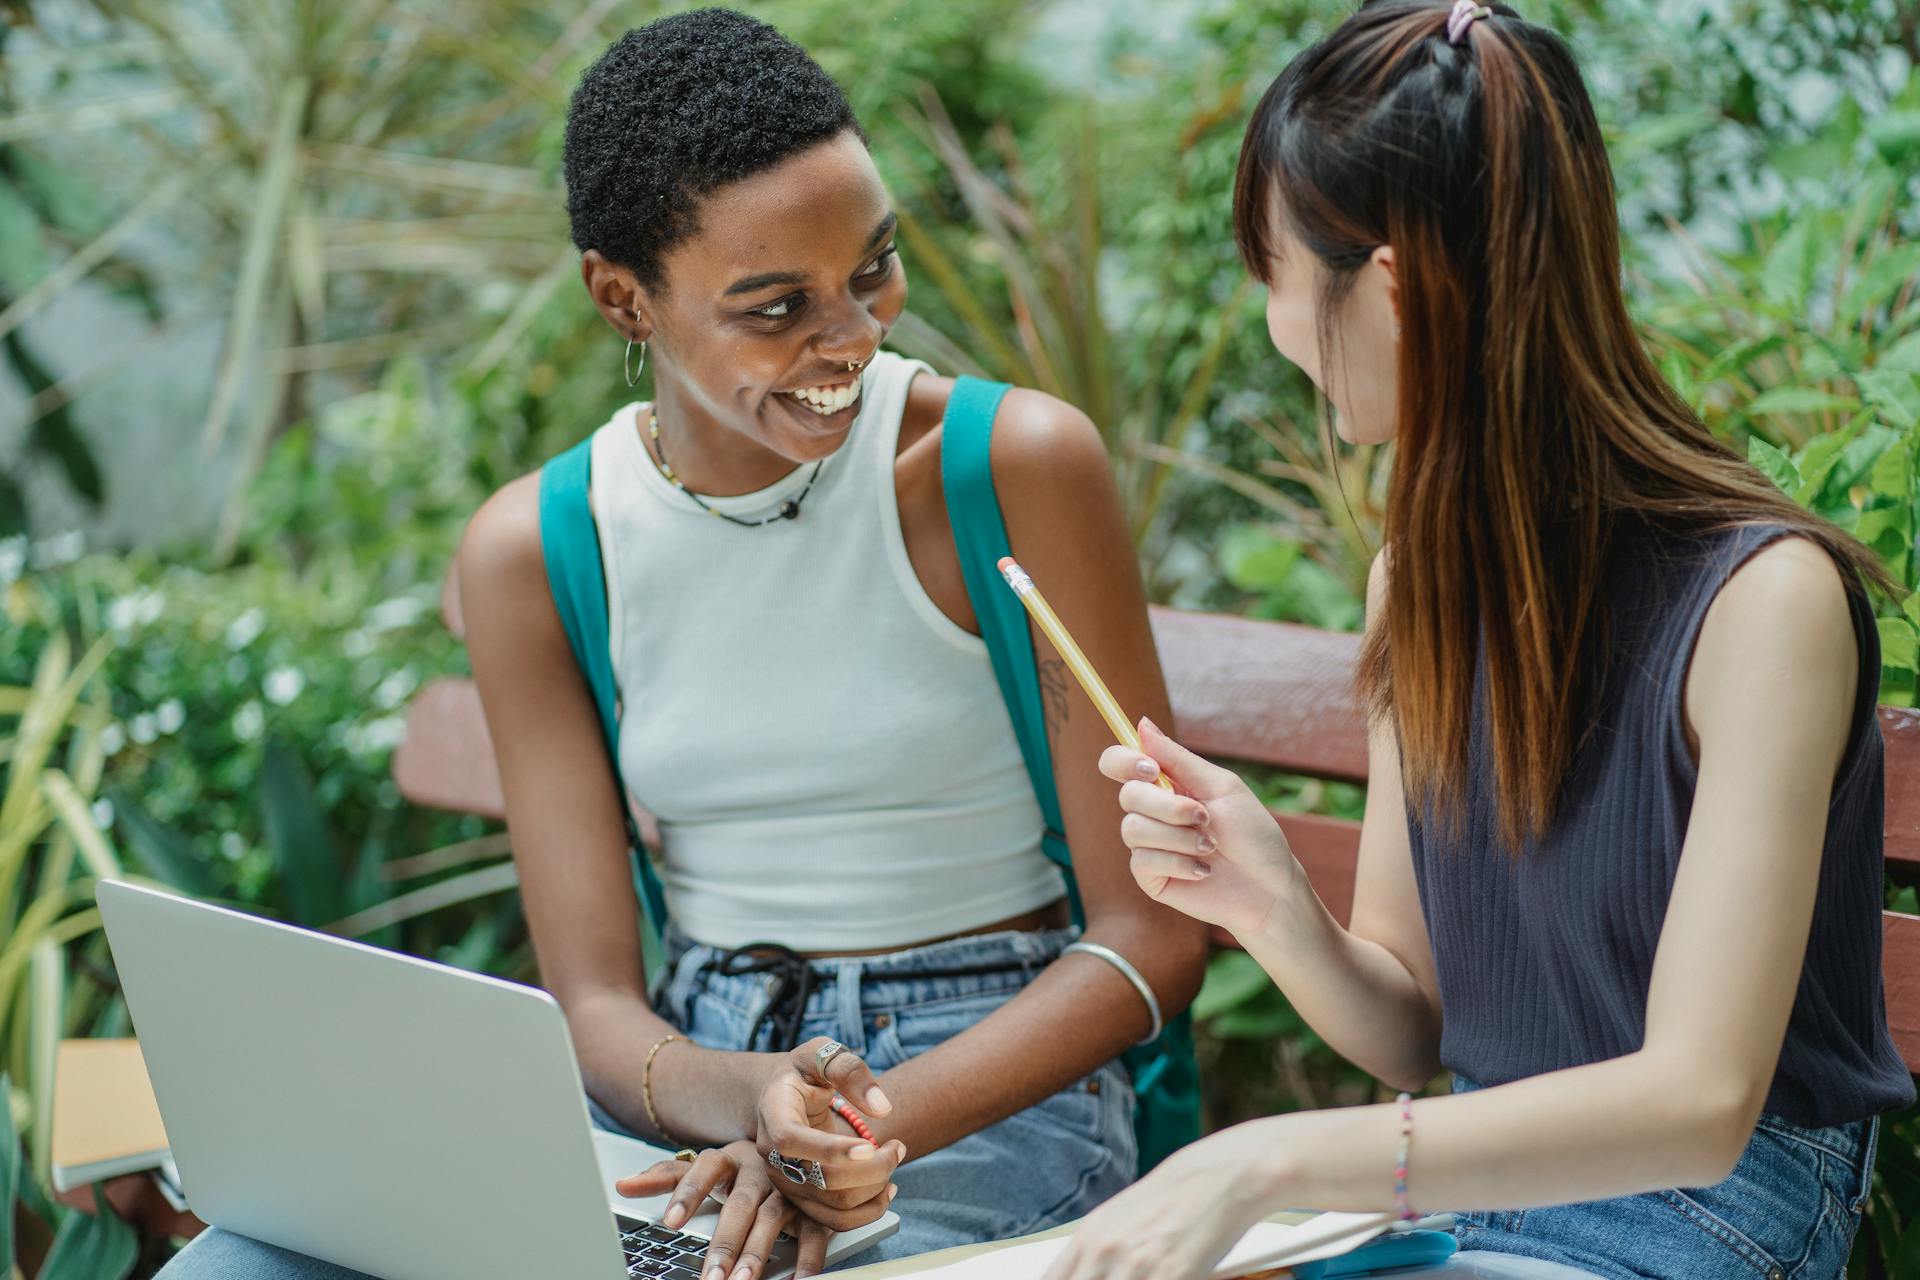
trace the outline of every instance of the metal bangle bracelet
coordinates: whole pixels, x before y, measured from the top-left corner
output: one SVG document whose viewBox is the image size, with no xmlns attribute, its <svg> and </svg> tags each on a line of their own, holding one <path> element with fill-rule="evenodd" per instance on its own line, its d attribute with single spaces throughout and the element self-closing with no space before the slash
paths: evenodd
<svg viewBox="0 0 1920 1280">
<path fill-rule="evenodd" d="M 1135 989 L 1146 1004 L 1151 1018 L 1151 1030 L 1139 1044 L 1151 1043 L 1159 1037 L 1164 1025 L 1160 1006 L 1152 989 L 1134 966 L 1116 951 L 1099 943 L 1076 941 L 1065 947 L 1061 953 L 1081 952 L 1095 956 L 1107 962 L 1120 972 Z"/>
</svg>

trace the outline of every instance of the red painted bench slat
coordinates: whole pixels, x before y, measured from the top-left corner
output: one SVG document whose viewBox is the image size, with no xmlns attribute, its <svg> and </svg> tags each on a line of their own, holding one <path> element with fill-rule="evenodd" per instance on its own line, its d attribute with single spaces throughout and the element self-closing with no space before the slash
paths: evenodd
<svg viewBox="0 0 1920 1280">
<path fill-rule="evenodd" d="M 1261 764 L 1326 779 L 1363 782 L 1366 776 L 1367 748 L 1363 716 L 1352 690 L 1352 675 L 1359 648 L 1359 637 L 1288 624 L 1154 607 L 1149 612 L 1182 742 L 1204 755 Z"/>
<path fill-rule="evenodd" d="M 1920 1074 L 1920 916 L 1888 911 L 1883 913 L 1883 971 L 1889 1024 L 1896 1047 L 1910 1071 Z"/>
<path fill-rule="evenodd" d="M 1885 780 L 1886 794 L 1885 850 L 1887 861 L 1920 869 L 1920 710 L 1884 706 L 1879 709 L 1879 720 L 1885 746 Z"/>
<path fill-rule="evenodd" d="M 408 708 L 404 737 L 393 758 L 392 773 L 400 792 L 415 803 L 439 809 L 504 820 L 505 808 L 497 766 L 477 687 L 470 679 L 447 677 L 428 682 L 413 698 Z"/>
</svg>

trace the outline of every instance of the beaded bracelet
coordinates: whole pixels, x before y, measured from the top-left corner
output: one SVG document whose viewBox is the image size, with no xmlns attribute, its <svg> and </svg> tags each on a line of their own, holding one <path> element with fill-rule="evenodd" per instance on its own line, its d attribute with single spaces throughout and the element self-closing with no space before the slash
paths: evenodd
<svg viewBox="0 0 1920 1280">
<path fill-rule="evenodd" d="M 842 1095 L 835 1093 L 830 1102 L 830 1107 L 837 1114 L 865 1141 L 871 1144 L 875 1142 L 874 1133 L 865 1120 Z"/>
<path fill-rule="evenodd" d="M 666 1140 L 669 1146 L 681 1146 L 665 1128 L 658 1118 L 651 1093 L 651 1074 L 655 1057 L 668 1043 L 686 1038 L 678 1033 L 669 1033 L 656 1042 L 650 1049 L 644 1061 L 642 1076 L 642 1096 L 648 1122 L 655 1133 Z"/>
<path fill-rule="evenodd" d="M 1411 1208 L 1408 1196 L 1408 1173 L 1409 1153 L 1413 1122 L 1411 1107 L 1412 1098 L 1408 1092 L 1400 1092 L 1397 1097 L 1401 1119 L 1399 1150 L 1395 1168 L 1395 1204 L 1399 1221 L 1412 1222 L 1420 1216 Z"/>
</svg>

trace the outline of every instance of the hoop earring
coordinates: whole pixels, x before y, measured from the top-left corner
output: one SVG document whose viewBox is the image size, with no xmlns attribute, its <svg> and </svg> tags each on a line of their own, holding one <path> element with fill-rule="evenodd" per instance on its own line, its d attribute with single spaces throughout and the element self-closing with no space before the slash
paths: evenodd
<svg viewBox="0 0 1920 1280">
<path fill-rule="evenodd" d="M 640 348 L 641 355 L 639 368 L 630 370 L 633 340 L 629 337 L 623 357 L 623 369 L 628 387 L 632 387 L 637 383 L 640 373 L 644 371 L 647 349 L 646 341 L 641 341 Z"/>
</svg>

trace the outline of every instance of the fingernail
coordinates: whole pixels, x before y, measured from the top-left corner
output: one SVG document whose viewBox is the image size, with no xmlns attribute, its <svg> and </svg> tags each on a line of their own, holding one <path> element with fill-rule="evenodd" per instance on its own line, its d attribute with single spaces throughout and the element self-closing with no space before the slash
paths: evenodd
<svg viewBox="0 0 1920 1280">
<path fill-rule="evenodd" d="M 1215 840 L 1209 835 L 1203 833 L 1196 839 L 1196 849 L 1203 854 L 1212 853 L 1217 847 Z"/>
<path fill-rule="evenodd" d="M 753 1273 L 752 1265 L 742 1264 L 733 1274 L 732 1280 L 751 1280 Z"/>
<path fill-rule="evenodd" d="M 1196 820 L 1197 825 L 1203 827 L 1210 826 L 1211 820 L 1210 810 L 1203 806 L 1198 809 Z"/>
<path fill-rule="evenodd" d="M 1158 777 L 1160 771 L 1158 765 L 1152 760 L 1143 758 L 1136 763 L 1135 771 L 1141 778 L 1150 780 Z"/>
<path fill-rule="evenodd" d="M 868 1110 L 874 1114 L 884 1115 L 891 1112 L 891 1102 L 884 1093 L 877 1085 L 867 1090 L 866 1099 Z"/>
<path fill-rule="evenodd" d="M 669 1205 L 663 1216 L 663 1224 L 670 1228 L 678 1228 L 686 1218 L 686 1211 L 684 1206 L 677 1201 Z"/>
<path fill-rule="evenodd" d="M 1162 736 L 1165 736 L 1155 723 L 1146 717 L 1142 717 L 1141 724 L 1151 731 Z"/>
<path fill-rule="evenodd" d="M 1197 860 L 1193 862 L 1194 875 L 1199 878 L 1203 878 L 1213 873 L 1213 868 L 1211 864 Z"/>
<path fill-rule="evenodd" d="M 877 1148 L 864 1142 L 856 1145 L 849 1152 L 849 1158 L 862 1161 L 872 1159 L 877 1153 Z"/>
<path fill-rule="evenodd" d="M 715 1263 L 706 1273 L 705 1280 L 726 1280 L 726 1274 L 724 1266 Z"/>
</svg>

